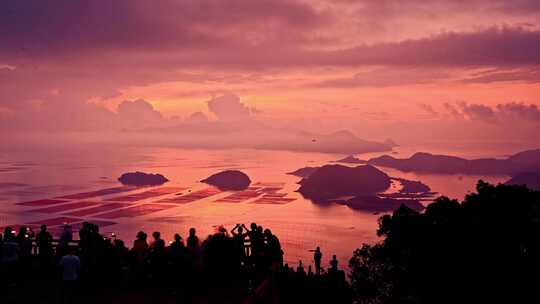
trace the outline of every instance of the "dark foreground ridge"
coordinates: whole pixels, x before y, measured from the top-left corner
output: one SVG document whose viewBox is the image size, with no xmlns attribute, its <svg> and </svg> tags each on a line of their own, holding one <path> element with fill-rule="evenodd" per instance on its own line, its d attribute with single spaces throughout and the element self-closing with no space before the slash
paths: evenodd
<svg viewBox="0 0 540 304">
<path fill-rule="evenodd" d="M 492 185 L 479 181 L 476 193 L 467 195 L 462 202 L 441 197 L 427 207 L 423 214 L 402 205 L 390 215 L 383 215 L 379 221 L 378 235 L 384 238 L 382 242 L 373 245 L 365 244 L 355 251 L 349 263 L 351 274 L 351 283 L 355 299 L 362 303 L 527 303 L 538 302 L 539 298 L 535 277 L 540 269 L 540 192 L 533 191 L 523 186 Z"/>
<path fill-rule="evenodd" d="M 468 194 L 462 202 L 441 196 L 422 213 L 402 205 L 392 213 L 380 217 L 378 235 L 383 239 L 375 244 L 364 244 L 354 252 L 349 262 L 349 282 L 345 278 L 345 272 L 339 269 L 335 256 L 330 259 L 317 247 L 313 251 L 313 265 L 306 268 L 300 260 L 295 269 L 283 263 L 283 253 L 278 236 L 252 222 L 249 229 L 240 223 L 229 231 L 221 227 L 202 242 L 191 228 L 185 243 L 179 234 L 174 235 L 174 241 L 166 245 L 159 232 L 152 233 L 152 241 L 148 243 L 146 233 L 140 231 L 129 250 L 122 240 L 101 235 L 98 226 L 86 222 L 79 232 L 79 240 L 74 242 L 71 227 L 66 226 L 59 240 L 53 240 L 45 225 L 37 234 L 22 226 L 17 234 L 10 226 L 5 229 L 1 239 L 0 274 L 0 303 L 319 303 L 497 303 L 537 303 L 539 299 L 535 278 L 540 270 L 540 193 L 521 186 L 499 185 L 495 186 L 479 181 L 476 193 Z M 328 269 L 321 268 L 323 261 L 330 260 Z"/>
</svg>

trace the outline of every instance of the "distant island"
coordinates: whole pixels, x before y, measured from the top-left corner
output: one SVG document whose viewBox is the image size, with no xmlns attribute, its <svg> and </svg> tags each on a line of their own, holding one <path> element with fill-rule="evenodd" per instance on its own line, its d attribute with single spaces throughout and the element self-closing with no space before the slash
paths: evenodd
<svg viewBox="0 0 540 304">
<path fill-rule="evenodd" d="M 240 171 L 236 170 L 227 170 L 212 175 L 205 179 L 200 181 L 212 185 L 222 190 L 227 191 L 237 191 L 246 189 L 251 183 L 251 181 L 248 175 Z"/>
<path fill-rule="evenodd" d="M 487 158 L 470 160 L 458 157 L 445 155 L 439 155 L 422 152 L 416 153 L 409 158 L 397 158 L 387 155 L 369 159 L 366 164 L 394 168 L 406 172 L 418 172 L 448 174 L 489 174 L 514 175 L 524 172 L 535 171 L 540 172 L 540 149 L 524 151 L 503 159 Z"/>
<path fill-rule="evenodd" d="M 395 180 L 401 183 L 402 187 L 402 188 L 399 193 L 422 193 L 429 192 L 431 191 L 430 187 L 423 183 L 419 181 L 414 181 L 401 178 L 393 178 L 393 180 Z"/>
<path fill-rule="evenodd" d="M 296 176 L 304 178 L 308 177 L 314 172 L 320 168 L 321 167 L 304 167 L 291 172 L 288 172 L 287 174 Z"/>
<path fill-rule="evenodd" d="M 418 212 L 426 208 L 417 200 L 415 199 L 398 199 L 383 197 L 371 196 L 357 196 L 353 198 L 347 200 L 342 203 L 353 209 L 358 210 L 377 213 L 382 212 L 389 212 L 394 210 L 398 208 L 403 205 Z"/>
<path fill-rule="evenodd" d="M 358 164 L 364 164 L 368 162 L 366 160 L 362 160 L 357 158 L 353 155 L 349 155 L 349 156 L 343 158 L 335 161 L 335 162 L 340 163 Z"/>
<path fill-rule="evenodd" d="M 119 182 L 125 185 L 134 186 L 154 186 L 161 185 L 169 181 L 167 178 L 160 174 L 154 174 L 137 171 L 135 172 L 130 172 L 122 174 L 118 179 Z"/>
<path fill-rule="evenodd" d="M 346 205 L 353 209 L 372 212 L 387 212 L 395 209 L 403 204 L 414 210 L 421 210 L 425 207 L 419 201 L 430 199 L 435 195 L 428 186 L 418 181 L 412 181 L 400 178 L 392 178 L 382 171 L 371 165 L 363 165 L 355 167 L 351 167 L 340 165 L 327 165 L 320 167 L 305 167 L 289 173 L 301 177 L 299 192 L 305 197 L 318 204 L 322 204 L 331 202 Z M 398 182 L 402 185 L 398 192 L 390 193 L 384 193 L 393 182 Z"/>
</svg>

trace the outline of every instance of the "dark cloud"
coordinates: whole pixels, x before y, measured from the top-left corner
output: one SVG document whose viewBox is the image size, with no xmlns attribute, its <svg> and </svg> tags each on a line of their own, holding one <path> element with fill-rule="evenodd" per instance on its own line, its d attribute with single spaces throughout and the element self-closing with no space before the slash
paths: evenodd
<svg viewBox="0 0 540 304">
<path fill-rule="evenodd" d="M 188 1 L 176 0 L 163 0 L 158 3 L 145 0 L 86 1 L 60 0 L 53 3 L 39 0 L 2 1 L 0 12 L 0 53 L 15 56 L 75 56 L 126 50 L 158 50 L 172 48 L 206 47 L 227 44 L 232 45 L 261 43 L 276 38 L 286 31 L 291 39 L 299 39 L 305 30 L 324 24 L 327 17 L 318 13 L 313 7 L 301 1 L 285 0 L 233 0 L 229 1 L 209 0 Z"/>
<path fill-rule="evenodd" d="M 462 116 L 461 114 L 455 106 L 449 103 L 444 103 L 443 106 L 447 113 L 448 114 L 452 117 L 455 118 L 461 118 Z"/>
<path fill-rule="evenodd" d="M 536 125 L 540 123 L 540 108 L 534 104 L 529 104 L 512 102 L 490 106 L 482 104 L 472 104 L 461 102 L 454 105 L 445 102 L 444 107 L 447 113 L 453 117 L 471 121 L 493 123 L 504 125 L 517 124 L 531 124 Z"/>
<path fill-rule="evenodd" d="M 433 106 L 428 104 L 422 103 L 423 104 L 419 104 L 419 107 L 426 112 L 431 115 L 436 116 L 439 114 L 436 110 L 434 110 Z"/>
<path fill-rule="evenodd" d="M 367 46 L 363 46 L 336 52 L 335 64 L 345 64 L 356 65 L 360 64 L 410 66 L 418 65 L 427 66 L 463 66 L 469 67 L 482 66 L 503 66 L 540 64 L 540 32 L 527 30 L 523 28 L 513 27 L 494 27 L 489 29 L 473 32 L 450 32 L 431 37 L 392 43 L 384 43 Z"/>
<path fill-rule="evenodd" d="M 496 118 L 495 115 L 495 111 L 490 107 L 485 105 L 479 104 L 473 104 L 461 103 L 461 109 L 462 113 L 470 120 L 477 120 L 491 122 L 495 122 Z"/>
<path fill-rule="evenodd" d="M 461 80 L 466 83 L 482 83 L 505 82 L 515 82 L 536 83 L 540 82 L 540 67 L 525 67 L 521 68 L 511 68 L 491 69 L 487 71 L 477 72 L 479 73 L 473 73 L 469 76 Z"/>
<path fill-rule="evenodd" d="M 379 67 L 356 73 L 353 77 L 344 77 L 325 80 L 317 82 L 313 84 L 309 84 L 309 86 L 319 87 L 340 88 L 371 87 L 381 87 L 398 86 L 416 84 L 423 84 L 432 82 L 437 79 L 447 79 L 449 76 L 448 72 L 438 69 L 415 67 L 404 67 L 397 70 L 393 67 Z"/>
<path fill-rule="evenodd" d="M 529 104 L 529 105 L 521 103 L 508 103 L 504 104 L 499 104 L 496 108 L 498 112 L 504 115 L 508 115 L 520 119 L 531 121 L 538 123 L 540 123 L 540 110 L 537 105 L 533 104 Z"/>
</svg>

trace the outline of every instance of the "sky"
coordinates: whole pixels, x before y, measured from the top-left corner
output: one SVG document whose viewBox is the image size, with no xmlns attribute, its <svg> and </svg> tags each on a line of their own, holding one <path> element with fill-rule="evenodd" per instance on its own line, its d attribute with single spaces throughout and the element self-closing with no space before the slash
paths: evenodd
<svg viewBox="0 0 540 304">
<path fill-rule="evenodd" d="M 290 130 L 323 134 L 346 130 L 361 139 L 380 141 L 391 138 L 400 143 L 429 141 L 470 142 L 498 141 L 523 143 L 527 146 L 540 146 L 540 67 L 540 2 L 533 0 L 435 0 L 431 1 L 299 0 L 180 0 L 146 1 L 142 0 L 90 1 L 66 0 L 19 0 L 0 2 L 0 132 L 11 135 L 40 133 L 48 136 L 78 132 L 109 134 L 129 130 L 182 130 L 182 134 L 219 133 L 222 128 L 208 127 L 216 122 L 242 132 L 249 130 L 271 130 L 276 137 Z"/>
</svg>

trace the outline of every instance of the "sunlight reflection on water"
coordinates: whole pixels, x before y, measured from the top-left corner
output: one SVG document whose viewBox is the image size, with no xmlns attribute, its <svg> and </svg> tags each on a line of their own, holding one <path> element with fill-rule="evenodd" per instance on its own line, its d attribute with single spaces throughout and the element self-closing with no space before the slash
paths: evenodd
<svg viewBox="0 0 540 304">
<path fill-rule="evenodd" d="M 279 236 L 286 254 L 285 259 L 289 262 L 296 264 L 298 260 L 311 261 L 312 254 L 308 251 L 320 245 L 327 261 L 335 252 L 345 265 L 353 250 L 365 242 L 373 242 L 378 239 L 375 233 L 379 215 L 351 210 L 345 206 L 338 205 L 318 206 L 302 198 L 296 191 L 299 178 L 284 173 L 306 166 L 324 165 L 344 155 L 277 151 L 249 150 L 193 150 L 158 148 L 102 148 L 70 150 L 18 151 L 14 153 L 5 153 L 0 156 L 2 167 L 9 168 L 25 164 L 24 169 L 0 172 L 0 183 L 7 185 L 0 188 L 0 197 L 3 212 L 0 216 L 0 226 L 36 221 L 54 216 L 27 212 L 28 208 L 13 204 L 19 202 L 41 199 L 118 186 L 116 178 L 125 172 L 136 170 L 163 174 L 172 181 L 165 186 L 188 187 L 194 191 L 207 187 L 200 180 L 218 171 L 226 169 L 237 169 L 246 172 L 254 182 L 285 183 L 281 192 L 297 200 L 284 204 L 254 204 L 250 200 L 237 203 L 215 202 L 231 193 L 222 193 L 146 215 L 131 218 L 125 217 L 113 219 L 117 224 L 103 228 L 104 233 L 113 233 L 130 243 L 138 230 L 154 231 L 159 229 L 166 240 L 172 239 L 173 234 L 178 232 L 184 236 L 190 227 L 196 227 L 201 236 L 212 233 L 217 226 L 222 225 L 230 229 L 237 223 L 249 224 L 255 222 L 269 228 Z M 473 188 L 479 177 L 491 182 L 505 181 L 507 177 L 499 176 L 471 176 L 404 173 L 392 169 L 382 168 L 391 176 L 423 181 L 436 191 L 451 197 L 461 198 Z M 12 188 L 8 183 L 20 183 L 25 185 L 13 184 Z M 99 201 L 107 196 L 91 200 Z"/>
</svg>

